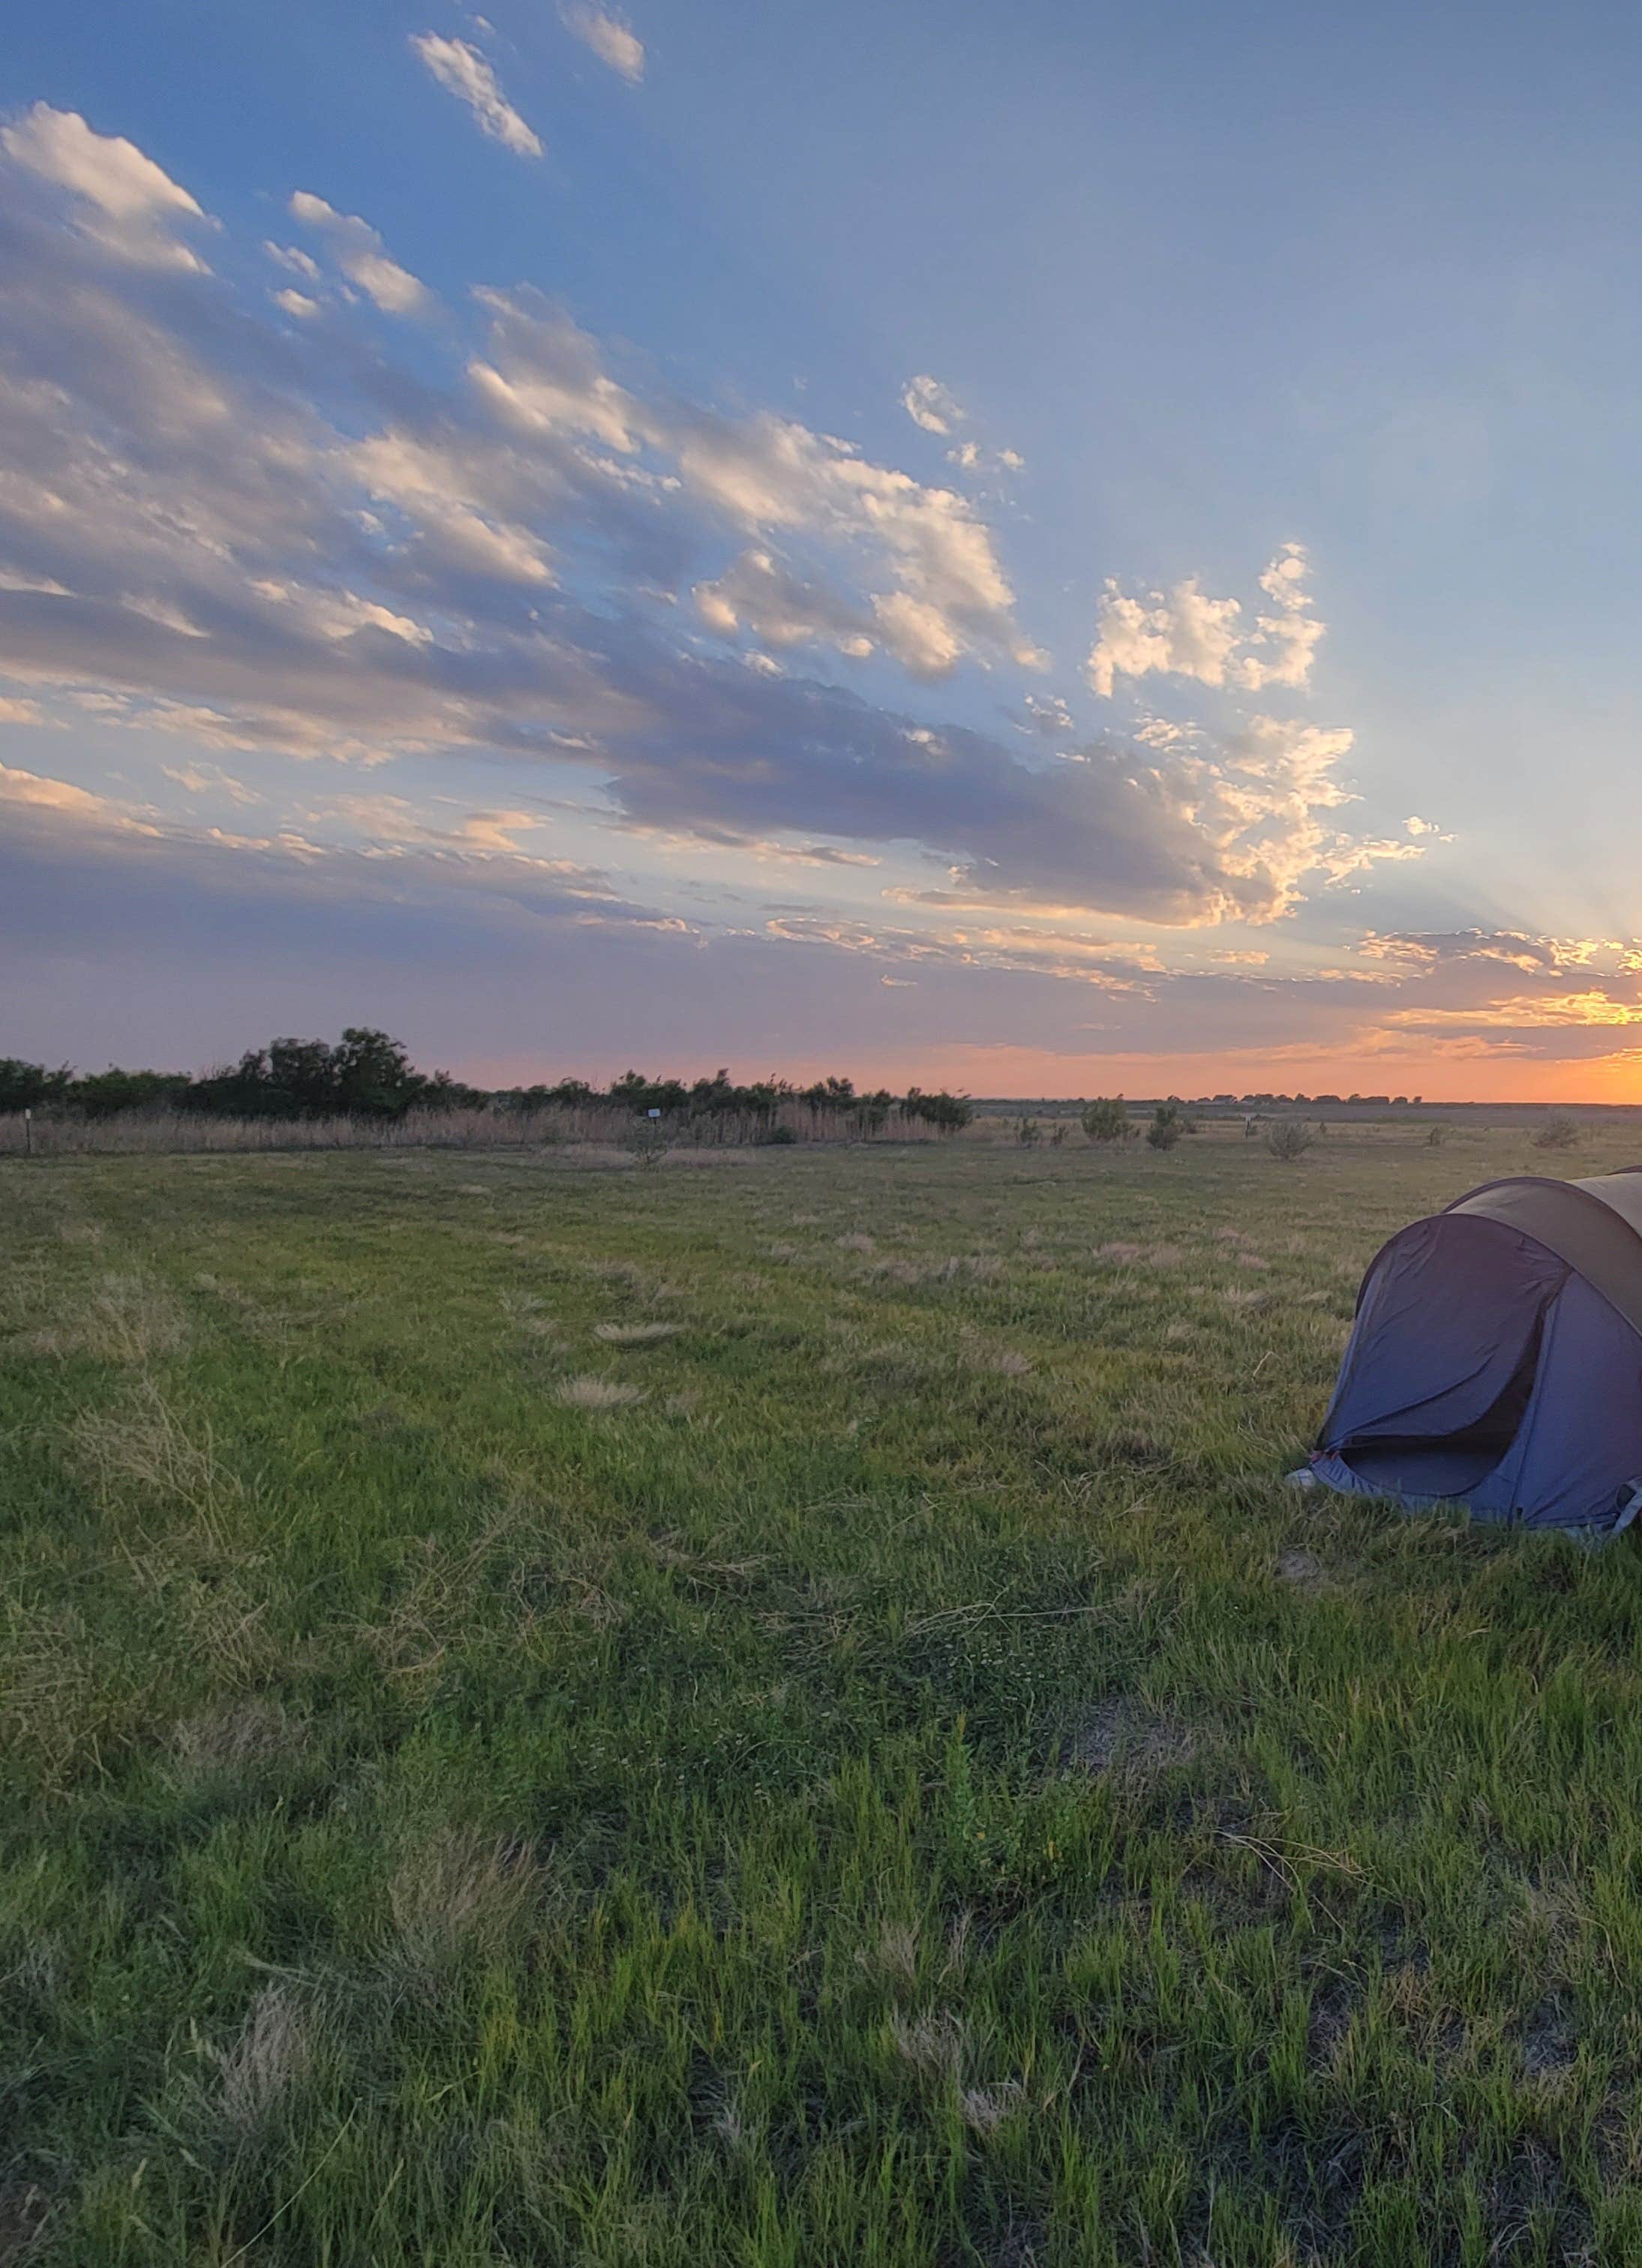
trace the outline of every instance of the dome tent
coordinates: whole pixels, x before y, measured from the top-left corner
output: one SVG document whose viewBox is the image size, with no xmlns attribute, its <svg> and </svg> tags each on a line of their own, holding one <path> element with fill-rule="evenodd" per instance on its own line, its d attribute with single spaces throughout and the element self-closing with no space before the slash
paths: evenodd
<svg viewBox="0 0 1642 2268">
<path fill-rule="evenodd" d="M 1309 1471 L 1335 1490 L 1399 1498 L 1414 1505 L 1462 1502 L 1476 1519 L 1598 1534 L 1617 1534 L 1642 1506 L 1642 1168 L 1574 1182 L 1525 1175 L 1488 1183 L 1395 1235 L 1369 1265 L 1359 1295 L 1355 1323 Z"/>
</svg>

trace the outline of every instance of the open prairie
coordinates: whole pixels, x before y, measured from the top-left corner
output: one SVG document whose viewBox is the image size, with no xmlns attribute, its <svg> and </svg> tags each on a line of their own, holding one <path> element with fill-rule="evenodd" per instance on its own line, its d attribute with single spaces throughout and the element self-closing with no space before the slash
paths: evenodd
<svg viewBox="0 0 1642 2268">
<path fill-rule="evenodd" d="M 1292 1493 L 1282 1483 L 1322 1412 L 1363 1265 L 1394 1227 L 1495 1174 L 1629 1163 L 1620 1129 L 1550 1164 L 1511 1127 L 1468 1128 L 1439 1148 L 1407 1126 L 1337 1129 L 1292 1166 L 1222 1125 L 1165 1154 L 989 1143 L 707 1153 L 648 1170 L 546 1152 L 0 1160 L 0 2257 L 98 2268 L 471 2268 L 511 2262 L 613 2268 L 1087 2268 L 1619 2262 L 1642 2257 L 1642 1567 L 1628 1544 L 1602 1553 Z"/>
</svg>

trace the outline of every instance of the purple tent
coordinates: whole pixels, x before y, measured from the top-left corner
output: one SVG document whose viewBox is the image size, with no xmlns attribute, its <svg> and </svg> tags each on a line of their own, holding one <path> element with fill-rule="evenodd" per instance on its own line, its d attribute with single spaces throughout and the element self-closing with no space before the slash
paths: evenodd
<svg viewBox="0 0 1642 2268">
<path fill-rule="evenodd" d="M 1397 1498 L 1416 1505 L 1460 1501 L 1476 1519 L 1611 1534 L 1628 1525 L 1642 1501 L 1642 1168 L 1572 1182 L 1526 1175 L 1490 1183 L 1396 1234 L 1371 1263 L 1359 1295 L 1356 1322 L 1310 1469 L 1336 1490 Z"/>
</svg>

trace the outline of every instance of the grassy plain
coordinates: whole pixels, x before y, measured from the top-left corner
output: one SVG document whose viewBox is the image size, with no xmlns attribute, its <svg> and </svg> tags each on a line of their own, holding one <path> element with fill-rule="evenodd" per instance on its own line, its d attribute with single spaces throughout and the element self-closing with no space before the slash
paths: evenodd
<svg viewBox="0 0 1642 2268">
<path fill-rule="evenodd" d="M 1642 1561 L 1295 1496 L 1280 1484 L 1322 1411 L 1362 1265 L 1394 1226 L 1497 1172 L 1547 1168 L 1518 1132 L 1472 1130 L 1438 1150 L 1409 1128 L 1339 1130 L 1292 1167 L 1224 1128 L 1163 1155 L 962 1144 L 909 1150 L 771 1150 L 642 1172 L 512 1152 L 0 1160 L 0 2257 L 92 2268 L 1015 2268 L 1635 2261 L 1642 2256 Z M 1616 1130 L 1551 1171 L 1621 1163 Z"/>
</svg>

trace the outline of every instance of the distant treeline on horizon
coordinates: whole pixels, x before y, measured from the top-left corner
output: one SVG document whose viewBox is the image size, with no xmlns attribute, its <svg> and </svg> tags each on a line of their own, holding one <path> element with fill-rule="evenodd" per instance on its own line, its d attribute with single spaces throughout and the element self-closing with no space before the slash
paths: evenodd
<svg viewBox="0 0 1642 2268">
<path fill-rule="evenodd" d="M 880 1127 L 896 1110 L 945 1130 L 957 1130 L 973 1119 L 974 1105 L 967 1096 L 918 1089 L 858 1091 L 850 1079 L 832 1076 L 803 1086 L 775 1077 L 738 1086 L 724 1069 L 692 1083 L 629 1071 L 603 1090 L 578 1079 L 493 1090 L 472 1086 L 440 1071 L 424 1075 L 413 1066 L 406 1046 L 379 1030 L 349 1027 L 336 1043 L 282 1037 L 202 1076 L 114 1067 L 88 1075 L 10 1057 L 0 1057 L 0 1115 L 26 1110 L 98 1120 L 129 1111 L 165 1109 L 234 1118 L 288 1120 L 340 1116 L 392 1121 L 414 1109 L 525 1109 L 605 1106 L 630 1110 L 637 1117 L 701 1118 L 740 1114 L 772 1118 L 782 1106 L 796 1103 Z"/>
</svg>

